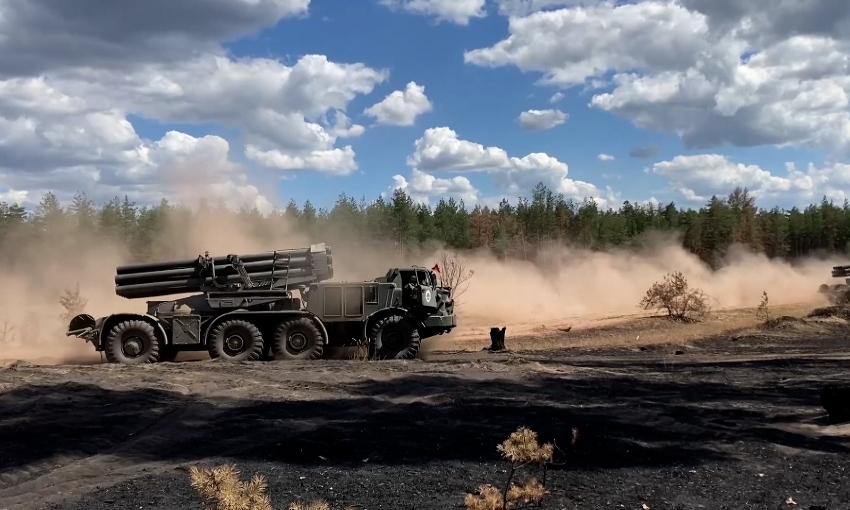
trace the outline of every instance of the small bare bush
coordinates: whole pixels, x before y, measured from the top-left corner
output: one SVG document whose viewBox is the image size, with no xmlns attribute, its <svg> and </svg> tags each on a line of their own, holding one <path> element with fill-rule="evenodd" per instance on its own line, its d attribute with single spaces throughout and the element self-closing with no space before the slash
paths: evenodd
<svg viewBox="0 0 850 510">
<path fill-rule="evenodd" d="M 267 493 L 267 482 L 261 474 L 254 474 L 249 482 L 242 481 L 236 468 L 232 463 L 211 468 L 200 468 L 193 465 L 190 469 L 190 484 L 202 498 L 207 510 L 272 510 L 272 505 Z M 330 510 L 328 503 L 322 499 L 307 503 L 297 502 L 290 503 L 287 510 Z"/>
<path fill-rule="evenodd" d="M 541 506 L 546 493 L 545 487 L 548 465 L 552 462 L 555 448 L 554 443 L 539 444 L 536 432 L 524 427 L 520 427 L 496 447 L 503 459 L 509 463 L 509 474 L 504 486 L 501 490 L 489 484 L 480 485 L 477 494 L 467 493 L 464 500 L 467 510 L 513 510 L 532 505 Z M 543 469 L 542 482 L 531 475 L 518 484 L 512 483 L 518 469 L 528 465 L 535 465 Z M 578 436 L 578 430 L 573 428 L 572 444 L 576 443 Z"/>
<path fill-rule="evenodd" d="M 761 301 L 755 313 L 757 318 L 765 323 L 770 323 L 769 299 L 766 291 L 763 291 Z"/>
<path fill-rule="evenodd" d="M 273 510 L 270 501 L 266 493 L 267 487 L 265 477 L 256 473 L 249 482 L 242 481 L 234 465 L 228 463 L 227 465 L 211 468 L 200 468 L 193 466 L 190 471 L 191 486 L 201 495 L 208 510 Z"/>
<path fill-rule="evenodd" d="M 444 252 L 440 255 L 438 265 L 436 269 L 440 286 L 449 287 L 451 297 L 456 300 L 469 288 L 470 280 L 474 274 L 474 270 L 470 268 L 467 260 L 461 256 L 457 250 L 450 252 Z"/>
<path fill-rule="evenodd" d="M 74 289 L 65 289 L 59 300 L 61 305 L 65 311 L 60 316 L 61 319 L 65 321 L 70 321 L 75 316 L 83 312 L 87 304 L 88 300 L 80 295 L 79 283 L 77 284 Z"/>
<path fill-rule="evenodd" d="M 8 345 L 11 344 L 16 343 L 17 339 L 14 333 L 14 326 L 10 324 L 9 319 L 4 319 L 0 328 L 0 344 Z"/>
<path fill-rule="evenodd" d="M 709 312 L 708 297 L 702 290 L 689 288 L 688 282 L 681 272 L 677 271 L 665 275 L 663 282 L 654 283 L 640 302 L 640 306 L 644 309 L 666 310 L 668 316 L 682 320 L 700 320 Z"/>
</svg>

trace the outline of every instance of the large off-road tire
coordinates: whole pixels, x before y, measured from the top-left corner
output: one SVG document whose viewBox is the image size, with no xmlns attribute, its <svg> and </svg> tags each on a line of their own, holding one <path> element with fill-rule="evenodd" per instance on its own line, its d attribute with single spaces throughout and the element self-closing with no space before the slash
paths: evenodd
<svg viewBox="0 0 850 510">
<path fill-rule="evenodd" d="M 390 359 L 412 359 L 416 357 L 421 344 L 420 334 L 414 323 L 405 317 L 397 315 L 393 315 L 374 322 L 369 329 L 369 340 L 372 347 L 371 352 L 375 358 L 383 360 Z"/>
<path fill-rule="evenodd" d="M 234 319 L 225 321 L 215 326 L 209 337 L 208 344 L 208 351 L 212 359 L 220 359 L 231 362 L 246 361 L 255 361 L 259 359 L 264 349 L 264 339 L 258 327 L 247 320 Z"/>
<path fill-rule="evenodd" d="M 155 363 L 159 360 L 160 350 L 160 341 L 153 326 L 144 320 L 128 320 L 118 324 L 111 329 L 106 339 L 104 349 L 107 360 L 112 363 L 133 364 Z"/>
<path fill-rule="evenodd" d="M 307 360 L 318 359 L 323 356 L 325 340 L 320 330 L 308 316 L 285 321 L 277 327 L 274 336 L 272 349 L 275 359 L 296 360 Z"/>
</svg>

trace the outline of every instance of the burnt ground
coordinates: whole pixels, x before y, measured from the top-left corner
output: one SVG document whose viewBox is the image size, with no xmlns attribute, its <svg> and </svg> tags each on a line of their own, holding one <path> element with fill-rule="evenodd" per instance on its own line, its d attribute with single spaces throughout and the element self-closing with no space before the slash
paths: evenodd
<svg viewBox="0 0 850 510">
<path fill-rule="evenodd" d="M 760 331 L 726 334 L 684 344 L 503 353 L 433 353 L 425 360 L 398 362 L 329 361 L 297 363 L 275 362 L 228 365 L 213 360 L 134 367 L 111 365 L 49 367 L 15 363 L 0 371 L 0 509 L 203 509 L 188 483 L 188 466 L 234 462 L 246 478 L 255 471 L 265 474 L 275 508 L 285 508 L 294 500 L 326 499 L 334 508 L 397 509 L 463 509 L 463 495 L 483 483 L 500 484 L 507 474 L 495 446 L 520 425 L 528 426 L 560 448 L 548 477 L 549 495 L 544 509 L 746 509 L 850 509 L 850 425 L 829 424 L 817 392 L 827 382 L 850 381 L 847 324 L 797 328 L 790 322 Z M 571 427 L 580 429 L 579 441 L 570 448 Z"/>
</svg>

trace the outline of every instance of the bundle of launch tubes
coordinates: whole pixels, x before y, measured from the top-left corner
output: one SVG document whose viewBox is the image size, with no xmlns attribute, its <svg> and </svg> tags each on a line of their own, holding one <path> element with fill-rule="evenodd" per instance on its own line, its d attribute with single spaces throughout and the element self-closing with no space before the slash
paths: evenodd
<svg viewBox="0 0 850 510">
<path fill-rule="evenodd" d="M 240 264 L 252 282 L 263 282 L 267 289 L 274 283 L 285 279 L 286 287 L 329 279 L 333 276 L 332 254 L 330 248 L 321 243 L 308 248 L 281 250 L 244 255 L 231 255 L 211 257 L 207 254 L 194 259 L 125 265 L 116 268 L 115 291 L 118 296 L 126 298 L 138 298 L 226 289 L 233 290 L 244 282 L 239 270 Z"/>
</svg>

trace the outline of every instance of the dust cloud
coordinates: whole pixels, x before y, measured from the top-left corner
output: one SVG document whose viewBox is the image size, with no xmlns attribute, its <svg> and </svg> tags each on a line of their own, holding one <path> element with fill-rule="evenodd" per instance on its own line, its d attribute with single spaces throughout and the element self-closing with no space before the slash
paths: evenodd
<svg viewBox="0 0 850 510">
<path fill-rule="evenodd" d="M 541 253 L 535 261 L 505 261 L 479 251 L 462 255 L 474 273 L 467 291 L 459 299 L 459 330 L 440 340 L 441 344 L 475 327 L 553 322 L 574 323 L 578 319 L 639 312 L 636 306 L 650 285 L 672 270 L 682 271 L 692 286 L 699 287 L 712 298 L 712 308 L 757 306 L 763 290 L 767 292 L 773 304 L 818 300 L 817 285 L 830 281 L 829 269 L 842 261 L 826 259 L 804 261 L 793 265 L 734 249 L 723 268 L 714 272 L 669 237 L 657 236 L 638 250 L 601 253 L 565 247 L 552 247 Z M 3 286 L 0 303 L 0 359 L 50 364 L 100 362 L 100 354 L 83 340 L 65 336 L 67 325 L 59 299 L 64 290 L 78 287 L 86 303 L 82 311 L 97 317 L 120 311 L 145 311 L 145 299 L 129 300 L 114 295 L 114 267 L 130 262 L 131 254 L 123 243 L 107 242 L 100 235 L 80 233 L 76 226 L 44 234 L 41 241 L 22 240 L 16 255 L 5 255 L 0 271 Z M 166 228 L 154 234 L 151 244 L 157 260 L 193 258 L 209 250 L 211 255 L 238 254 L 304 247 L 323 241 L 333 248 L 335 280 L 368 280 L 384 275 L 389 268 L 413 263 L 430 268 L 439 258 L 438 250 L 401 255 L 392 242 L 379 242 L 353 237 L 350 232 L 331 233 L 320 238 L 298 230 L 281 214 L 265 222 L 268 228 L 257 228 L 250 218 L 241 220 L 234 213 L 211 208 L 202 214 L 187 215 L 178 210 L 166 218 Z"/>
<path fill-rule="evenodd" d="M 820 284 L 831 280 L 830 267 L 847 262 L 835 257 L 812 258 L 791 263 L 771 259 L 736 245 L 730 249 L 721 268 L 715 271 L 694 255 L 685 250 L 675 236 L 655 234 L 647 237 L 646 242 L 638 249 L 602 252 L 566 247 L 551 247 L 540 253 L 535 261 L 501 260 L 491 254 L 473 253 L 463 255 L 465 265 L 475 271 L 468 288 L 460 297 L 458 334 L 474 329 L 481 332 L 483 327 L 521 325 L 534 327 L 553 324 L 576 325 L 608 317 L 654 313 L 639 308 L 640 301 L 653 283 L 661 280 L 670 272 L 681 271 L 692 288 L 697 288 L 707 293 L 712 310 L 759 306 L 763 292 L 767 292 L 771 305 L 805 303 L 826 304 L 816 290 Z"/>
<path fill-rule="evenodd" d="M 20 232 L 12 232 L 9 236 L 21 238 L 8 253 L 1 254 L 0 275 L 4 290 L 0 295 L 0 360 L 20 360 L 42 364 L 99 363 L 102 357 L 85 340 L 65 336 L 68 324 L 68 312 L 59 302 L 63 293 L 77 289 L 86 302 L 83 308 L 72 313 L 86 313 L 98 317 L 121 311 L 145 311 L 145 299 L 128 300 L 114 294 L 114 267 L 132 262 L 131 253 L 123 243 L 105 240 L 101 235 L 83 232 L 74 225 L 43 233 L 37 241 Z M 404 259 L 390 243 L 362 241 L 344 232 L 320 238 L 299 232 L 281 215 L 265 221 L 270 227 L 260 228 L 249 218 L 240 220 L 232 211 L 211 207 L 200 214 L 189 215 L 179 209 L 168 213 L 164 220 L 165 226 L 149 241 L 156 260 L 173 260 L 194 258 L 208 251 L 211 256 L 254 253 L 280 249 L 304 248 L 315 243 L 326 242 L 333 250 L 335 280 L 361 280 L 383 276 L 391 266 L 404 264 Z M 169 295 L 162 299 L 176 299 L 184 295 Z"/>
</svg>

